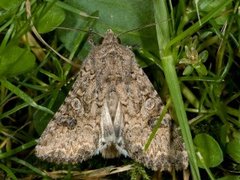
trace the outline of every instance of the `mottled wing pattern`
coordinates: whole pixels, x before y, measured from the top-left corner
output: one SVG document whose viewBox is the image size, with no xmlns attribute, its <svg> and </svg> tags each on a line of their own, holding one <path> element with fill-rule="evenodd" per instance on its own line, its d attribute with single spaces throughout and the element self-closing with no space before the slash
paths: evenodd
<svg viewBox="0 0 240 180">
<path fill-rule="evenodd" d="M 188 155 L 185 149 L 182 137 L 179 132 L 175 124 L 173 124 L 171 134 L 172 135 L 171 138 L 171 161 L 170 161 L 175 169 L 176 170 L 180 170 L 187 169 L 188 165 Z"/>
<path fill-rule="evenodd" d="M 129 98 L 127 98 L 127 104 L 124 106 L 122 106 L 126 124 L 124 130 L 124 134 L 123 134 L 127 150 L 130 157 L 137 161 L 142 163 L 149 168 L 156 169 L 160 168 L 164 169 L 168 168 L 169 164 L 169 160 L 170 142 L 169 143 L 170 135 L 170 128 L 171 124 L 170 117 L 166 116 L 163 123 L 156 136 L 153 140 L 147 152 L 144 152 L 144 146 L 148 139 L 154 125 L 155 120 L 157 119 L 161 112 L 163 105 L 161 100 L 158 96 L 152 85 L 142 70 L 135 63 L 132 68 L 133 72 L 129 83 L 130 90 L 124 95 Z"/>
<path fill-rule="evenodd" d="M 117 38 L 112 31 L 108 31 L 104 39 L 102 44 L 93 49 L 81 68 L 79 75 L 64 103 L 51 121 L 42 135 L 36 148 L 36 154 L 40 158 L 55 162 L 80 162 L 89 158 L 95 154 L 100 153 L 107 158 L 113 158 L 122 154 L 135 160 L 154 170 L 166 170 L 170 171 L 172 168 L 181 169 L 186 169 L 188 165 L 188 158 L 181 137 L 175 127 L 172 123 L 170 115 L 166 114 L 158 131 L 150 146 L 145 153 L 144 147 L 154 126 L 157 119 L 160 115 L 164 106 L 153 86 L 143 71 L 136 63 L 134 54 L 129 48 L 119 44 Z"/>
<path fill-rule="evenodd" d="M 128 84 L 125 84 L 125 92 L 121 96 L 125 97 L 125 104 L 122 104 L 123 111 L 125 123 L 123 135 L 126 147 L 125 147 L 130 157 L 135 160 L 142 163 L 146 166 L 154 170 L 160 169 L 161 171 L 166 170 L 170 171 L 172 168 L 181 169 L 186 169 L 188 164 L 187 158 L 187 154 L 183 146 L 183 142 L 179 134 L 176 129 L 173 129 L 172 121 L 170 115 L 166 114 L 158 131 L 155 137 L 146 152 L 143 150 L 156 121 L 160 115 L 164 106 L 160 98 L 155 90 L 153 86 L 141 68 L 140 69 L 133 58 L 132 63 L 131 75 L 129 78 Z M 186 161 L 181 161 L 184 159 Z M 174 134 L 172 133 L 174 130 Z"/>
<path fill-rule="evenodd" d="M 69 93 L 64 102 L 56 113 L 53 118 L 49 123 L 38 141 L 38 145 L 36 147 L 36 156 L 40 158 L 51 162 L 62 163 L 74 163 L 81 162 L 91 157 L 95 154 L 97 147 L 99 137 L 98 137 L 100 129 L 99 124 L 99 114 L 97 106 L 96 83 L 96 75 L 94 69 L 92 65 L 93 61 L 92 56 L 94 49 L 93 50 L 83 64 L 79 73 L 78 77 L 73 85 L 72 89 Z"/>
<path fill-rule="evenodd" d="M 113 35 L 112 39 L 109 39 L 109 47 L 105 44 L 106 49 L 108 49 L 107 56 L 105 52 L 105 58 L 99 55 L 97 56 L 101 58 L 96 61 L 99 72 L 99 81 L 102 86 L 99 91 L 105 93 L 102 97 L 109 99 L 113 99 L 108 97 L 112 94 L 116 94 L 114 102 L 119 102 L 123 117 L 124 125 L 122 135 L 124 144 L 122 146 L 127 152 L 130 157 L 135 160 L 154 170 L 160 169 L 162 171 L 166 170 L 170 171 L 172 168 L 181 169 L 186 169 L 188 165 L 188 161 L 187 154 L 183 146 L 183 142 L 180 135 L 172 124 L 171 118 L 169 114 L 166 114 L 162 122 L 162 124 L 146 153 L 143 150 L 151 132 L 155 122 L 160 115 L 164 106 L 161 100 L 150 81 L 141 68 L 137 64 L 133 53 L 129 48 L 117 43 L 116 37 Z"/>
</svg>

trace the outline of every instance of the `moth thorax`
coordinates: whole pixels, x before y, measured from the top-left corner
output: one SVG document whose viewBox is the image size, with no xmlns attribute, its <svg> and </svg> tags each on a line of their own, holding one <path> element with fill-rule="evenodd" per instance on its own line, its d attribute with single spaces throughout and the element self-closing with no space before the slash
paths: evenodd
<svg viewBox="0 0 240 180">
<path fill-rule="evenodd" d="M 116 92 L 115 91 L 111 91 L 108 96 L 107 99 L 107 103 L 109 110 L 110 115 L 112 120 L 116 119 L 115 118 L 117 108 L 118 104 L 118 100 L 119 100 Z"/>
</svg>

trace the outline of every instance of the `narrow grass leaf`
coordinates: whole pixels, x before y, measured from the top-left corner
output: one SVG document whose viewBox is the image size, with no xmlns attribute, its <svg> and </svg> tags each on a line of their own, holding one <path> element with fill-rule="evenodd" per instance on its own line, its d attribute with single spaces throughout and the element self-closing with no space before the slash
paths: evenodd
<svg viewBox="0 0 240 180">
<path fill-rule="evenodd" d="M 34 140 L 31 141 L 18 147 L 7 152 L 1 153 L 0 154 L 0 159 L 4 159 L 20 152 L 32 147 L 36 145 L 38 143 Z"/>
<path fill-rule="evenodd" d="M 29 163 L 23 160 L 19 159 L 15 157 L 14 157 L 12 158 L 11 159 L 11 160 L 16 162 L 22 165 L 27 167 L 36 173 L 44 177 L 48 175 L 39 169 L 35 167 Z"/>
<path fill-rule="evenodd" d="M 179 83 L 175 67 L 175 60 L 173 56 L 173 52 L 171 51 L 171 47 L 167 47 L 168 43 L 170 40 L 170 33 L 171 35 L 170 28 L 171 30 L 170 24 L 166 23 L 162 29 L 163 24 L 159 22 L 167 22 L 168 16 L 169 14 L 167 10 L 167 5 L 166 1 L 160 0 L 153 0 L 154 7 L 155 13 L 156 29 L 160 55 L 162 61 L 161 61 L 164 72 L 170 93 L 178 120 L 181 130 L 182 134 L 189 157 L 190 164 L 193 180 L 200 180 L 200 174 L 198 169 L 196 156 L 192 140 L 190 129 L 188 122 L 187 116 L 185 111 Z"/>
<path fill-rule="evenodd" d="M 0 81 L 2 86 L 3 86 L 8 89 L 22 99 L 26 102 L 31 106 L 37 109 L 47 112 L 51 114 L 53 114 L 53 112 L 47 108 L 37 104 L 33 99 L 20 89 L 14 85 L 10 82 L 5 79 L 1 79 Z"/>
<path fill-rule="evenodd" d="M 166 114 L 171 101 L 169 100 L 166 105 L 166 107 L 165 105 L 160 116 L 158 119 L 158 120 L 151 133 L 146 144 L 145 145 L 144 150 L 146 151 L 150 145 L 151 143 L 151 142 L 155 136 L 155 134 L 156 134 L 158 130 L 161 125 L 161 123 L 163 119 Z"/>
<path fill-rule="evenodd" d="M 17 180 L 17 178 L 13 172 L 12 173 L 11 169 L 3 164 L 0 164 L 0 169 L 1 169 L 6 172 L 7 176 L 12 179 L 15 180 Z"/>
</svg>

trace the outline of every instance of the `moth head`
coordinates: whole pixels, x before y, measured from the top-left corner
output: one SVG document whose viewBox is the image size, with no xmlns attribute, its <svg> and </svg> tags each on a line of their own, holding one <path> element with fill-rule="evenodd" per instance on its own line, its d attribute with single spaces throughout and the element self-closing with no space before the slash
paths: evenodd
<svg viewBox="0 0 240 180">
<path fill-rule="evenodd" d="M 115 35 L 111 29 L 107 30 L 106 34 L 102 42 L 103 45 L 117 43 L 119 43 L 117 36 Z"/>
</svg>

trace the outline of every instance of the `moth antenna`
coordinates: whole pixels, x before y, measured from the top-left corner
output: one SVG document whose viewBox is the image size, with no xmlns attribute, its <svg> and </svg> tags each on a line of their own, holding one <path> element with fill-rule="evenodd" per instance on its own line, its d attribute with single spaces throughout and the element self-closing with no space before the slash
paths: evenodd
<svg viewBox="0 0 240 180">
<path fill-rule="evenodd" d="M 143 27 L 139 27 L 135 28 L 122 32 L 118 34 L 117 33 L 117 37 L 118 37 L 122 35 L 126 34 L 130 32 L 139 31 L 146 28 L 152 27 L 156 25 L 156 23 L 153 23 L 145 25 Z"/>
</svg>

